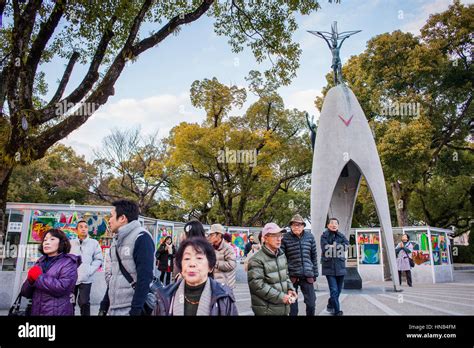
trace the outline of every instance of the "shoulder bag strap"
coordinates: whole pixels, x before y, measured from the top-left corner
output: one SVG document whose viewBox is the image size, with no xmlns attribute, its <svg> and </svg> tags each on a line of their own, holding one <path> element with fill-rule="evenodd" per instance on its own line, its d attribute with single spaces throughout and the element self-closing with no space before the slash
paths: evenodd
<svg viewBox="0 0 474 348">
<path fill-rule="evenodd" d="M 121 272 L 124 276 L 128 282 L 129 282 L 133 289 L 135 289 L 136 282 L 133 279 L 129 272 L 126 270 L 121 261 L 121 259 L 118 252 L 118 246 L 116 246 L 116 255 L 118 260 L 119 266 Z"/>
</svg>

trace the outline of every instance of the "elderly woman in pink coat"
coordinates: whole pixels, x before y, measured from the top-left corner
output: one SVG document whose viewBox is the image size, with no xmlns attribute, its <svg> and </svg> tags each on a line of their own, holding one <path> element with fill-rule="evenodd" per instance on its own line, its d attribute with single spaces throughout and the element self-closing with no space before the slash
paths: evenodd
<svg viewBox="0 0 474 348">
<path fill-rule="evenodd" d="M 411 260 L 413 248 L 412 244 L 409 240 L 408 234 L 403 234 L 400 242 L 395 249 L 396 254 L 397 258 L 397 264 L 400 286 L 402 283 L 402 273 L 406 274 L 407 283 L 409 287 L 412 287 L 411 266 Z"/>
</svg>

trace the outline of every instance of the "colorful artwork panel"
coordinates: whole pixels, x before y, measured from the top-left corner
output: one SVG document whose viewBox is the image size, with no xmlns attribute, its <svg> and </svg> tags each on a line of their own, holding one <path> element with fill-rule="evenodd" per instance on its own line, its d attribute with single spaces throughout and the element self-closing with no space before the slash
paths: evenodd
<svg viewBox="0 0 474 348">
<path fill-rule="evenodd" d="M 380 252 L 379 244 L 363 244 L 360 246 L 361 248 L 360 263 L 363 264 L 379 264 L 380 262 Z"/>
</svg>

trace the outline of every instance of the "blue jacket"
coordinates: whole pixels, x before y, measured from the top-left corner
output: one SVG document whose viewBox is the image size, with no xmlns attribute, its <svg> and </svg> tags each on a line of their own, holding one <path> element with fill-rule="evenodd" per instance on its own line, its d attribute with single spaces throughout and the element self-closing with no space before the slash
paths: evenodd
<svg viewBox="0 0 474 348">
<path fill-rule="evenodd" d="M 325 230 L 321 236 L 321 253 L 322 275 L 337 276 L 346 275 L 345 252 L 349 243 L 345 235 L 338 231 L 335 233 L 328 230 Z M 335 243 L 334 248 L 332 245 Z"/>
<path fill-rule="evenodd" d="M 140 235 L 136 240 L 133 254 L 133 258 L 136 266 L 137 276 L 137 280 L 131 306 L 130 315 L 141 315 L 144 305 L 146 297 L 149 291 L 150 285 L 153 279 L 154 259 L 154 242 L 146 233 Z"/>
</svg>

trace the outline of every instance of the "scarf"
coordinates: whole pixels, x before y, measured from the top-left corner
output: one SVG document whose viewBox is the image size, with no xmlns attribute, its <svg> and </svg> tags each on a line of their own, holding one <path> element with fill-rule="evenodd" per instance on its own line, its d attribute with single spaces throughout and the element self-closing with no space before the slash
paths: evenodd
<svg viewBox="0 0 474 348">
<path fill-rule="evenodd" d="M 182 280 L 175 294 L 172 299 L 172 302 L 170 307 L 171 315 L 176 316 L 184 316 L 184 294 L 185 280 Z M 210 281 L 208 277 L 208 279 L 200 298 L 196 316 L 209 316 L 211 309 L 211 292 Z"/>
</svg>

